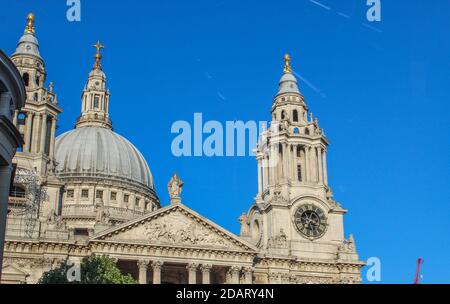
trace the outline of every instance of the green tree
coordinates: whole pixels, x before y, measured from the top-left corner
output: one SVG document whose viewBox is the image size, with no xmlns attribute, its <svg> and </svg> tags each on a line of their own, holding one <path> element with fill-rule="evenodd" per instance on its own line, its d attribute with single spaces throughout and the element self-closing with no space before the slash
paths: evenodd
<svg viewBox="0 0 450 304">
<path fill-rule="evenodd" d="M 63 262 L 60 266 L 43 274 L 43 275 L 37 284 L 136 284 L 137 282 L 129 275 L 123 275 L 117 267 L 114 261 L 107 257 L 103 256 L 94 256 L 83 259 L 80 269 L 80 281 L 69 282 L 68 277 L 68 273 L 73 271 L 73 266 L 67 261 Z"/>
</svg>

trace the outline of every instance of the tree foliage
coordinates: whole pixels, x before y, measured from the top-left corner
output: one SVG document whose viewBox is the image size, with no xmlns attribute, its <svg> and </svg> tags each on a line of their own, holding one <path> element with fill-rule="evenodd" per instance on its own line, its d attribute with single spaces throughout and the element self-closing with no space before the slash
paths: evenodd
<svg viewBox="0 0 450 304">
<path fill-rule="evenodd" d="M 73 274 L 75 276 L 77 270 L 74 265 L 67 261 L 63 262 L 60 266 L 45 273 L 42 276 L 38 283 L 41 284 L 137 284 L 136 280 L 133 279 L 131 275 L 123 275 L 117 267 L 115 262 L 110 258 L 103 256 L 93 256 L 84 258 L 79 268 L 79 274 L 78 279 L 72 282 L 68 280 Z"/>
</svg>

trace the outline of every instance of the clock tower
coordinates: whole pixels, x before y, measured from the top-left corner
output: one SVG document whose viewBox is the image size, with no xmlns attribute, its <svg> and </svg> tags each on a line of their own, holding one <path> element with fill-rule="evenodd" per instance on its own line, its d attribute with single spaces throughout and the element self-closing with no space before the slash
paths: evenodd
<svg viewBox="0 0 450 304">
<path fill-rule="evenodd" d="M 262 132 L 255 151 L 258 164 L 258 193 L 255 200 L 249 211 L 240 217 L 241 227 L 241 236 L 259 247 L 265 257 L 278 257 L 293 258 L 298 261 L 328 261 L 334 263 L 342 259 L 359 261 L 352 235 L 345 240 L 343 222 L 346 211 L 334 198 L 328 181 L 327 156 L 329 141 L 319 123 L 310 111 L 301 92 L 292 68 L 290 55 L 286 55 L 283 73 L 271 110 L 272 121 L 268 130 Z"/>
</svg>

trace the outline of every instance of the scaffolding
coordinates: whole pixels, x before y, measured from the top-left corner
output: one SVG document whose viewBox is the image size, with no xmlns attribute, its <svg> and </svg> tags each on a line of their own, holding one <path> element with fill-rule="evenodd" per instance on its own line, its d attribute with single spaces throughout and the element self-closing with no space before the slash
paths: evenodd
<svg viewBox="0 0 450 304">
<path fill-rule="evenodd" d="M 20 235 L 23 235 L 28 238 L 33 238 L 36 231 L 36 227 L 39 222 L 41 204 L 48 199 L 47 190 L 44 186 L 35 170 L 17 169 L 15 179 L 15 183 L 25 187 L 25 199 L 24 203 L 19 210 L 15 209 L 14 215 L 20 218 Z"/>
</svg>

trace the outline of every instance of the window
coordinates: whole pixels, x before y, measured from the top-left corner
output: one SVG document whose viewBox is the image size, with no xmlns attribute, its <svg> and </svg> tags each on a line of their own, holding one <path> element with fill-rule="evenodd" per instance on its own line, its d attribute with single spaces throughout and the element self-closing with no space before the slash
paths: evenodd
<svg viewBox="0 0 450 304">
<path fill-rule="evenodd" d="M 299 157 L 300 159 L 301 155 L 301 146 L 297 146 L 297 157 Z"/>
<path fill-rule="evenodd" d="M 37 75 L 35 79 L 35 82 L 38 87 L 40 86 L 40 76 Z"/>
<path fill-rule="evenodd" d="M 99 199 L 103 199 L 103 191 L 101 190 L 97 190 L 96 193 L 96 198 Z"/>
<path fill-rule="evenodd" d="M 294 122 L 298 122 L 299 121 L 299 117 L 298 112 L 299 111 L 295 110 L 293 112 L 293 120 Z"/>
<path fill-rule="evenodd" d="M 74 235 L 77 236 L 89 236 L 89 232 L 88 229 L 83 229 L 78 228 L 74 229 Z"/>
<path fill-rule="evenodd" d="M 83 189 L 82 192 L 81 197 L 84 198 L 89 198 L 89 190 L 87 189 Z"/>
<path fill-rule="evenodd" d="M 298 135 L 299 133 L 299 129 L 298 128 L 294 128 L 294 131 L 293 129 L 294 134 Z"/>
<path fill-rule="evenodd" d="M 26 87 L 30 86 L 29 85 L 29 75 L 28 73 L 24 73 L 23 76 L 23 80 Z"/>
<path fill-rule="evenodd" d="M 67 190 L 67 198 L 74 198 L 74 190 Z"/>
<path fill-rule="evenodd" d="M 95 95 L 94 98 L 94 109 L 98 109 L 99 107 L 100 98 L 99 95 Z"/>
<path fill-rule="evenodd" d="M 19 125 L 25 125 L 26 117 L 27 116 L 23 113 L 19 113 L 18 116 L 17 120 Z"/>
<path fill-rule="evenodd" d="M 10 191 L 10 195 L 11 197 L 20 198 L 25 198 L 26 194 L 26 193 L 25 189 L 19 186 L 13 186 Z"/>
<path fill-rule="evenodd" d="M 298 165 L 297 168 L 298 181 L 302 182 L 302 169 L 301 165 Z"/>
<path fill-rule="evenodd" d="M 126 203 L 130 202 L 129 201 L 130 196 L 126 194 L 124 196 L 124 202 Z"/>
<path fill-rule="evenodd" d="M 35 93 L 33 97 L 33 101 L 37 102 L 38 100 L 38 93 Z"/>
<path fill-rule="evenodd" d="M 306 135 L 310 135 L 310 132 L 308 128 L 307 129 L 306 127 L 305 132 Z"/>
<path fill-rule="evenodd" d="M 112 201 L 116 201 L 117 199 L 117 192 L 111 192 L 110 198 Z"/>
<path fill-rule="evenodd" d="M 281 115 L 281 119 L 284 120 L 286 119 L 286 115 L 285 111 L 282 111 Z"/>
</svg>

